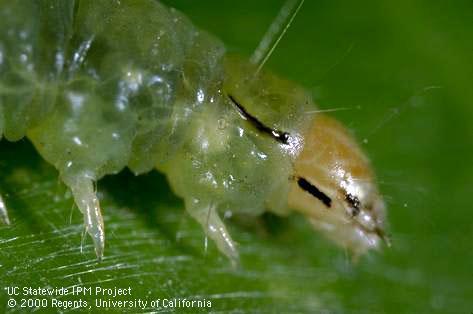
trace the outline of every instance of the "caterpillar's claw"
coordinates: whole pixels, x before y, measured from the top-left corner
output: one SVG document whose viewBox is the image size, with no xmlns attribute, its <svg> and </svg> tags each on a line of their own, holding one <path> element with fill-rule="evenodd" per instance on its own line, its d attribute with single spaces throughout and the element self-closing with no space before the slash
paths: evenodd
<svg viewBox="0 0 473 314">
<path fill-rule="evenodd" d="M 92 237 L 94 244 L 97 257 L 99 260 L 103 257 L 105 237 L 104 228 L 104 224 L 98 199 L 94 189 L 94 185 L 92 180 L 84 177 L 85 178 L 77 178 L 66 183 L 72 191 L 76 204 L 84 216 L 84 223 L 87 233 Z"/>
<path fill-rule="evenodd" d="M 6 206 L 0 194 L 0 220 L 5 224 L 9 225 L 10 223 L 10 222 L 7 211 Z"/>
<path fill-rule="evenodd" d="M 205 231 L 207 236 L 209 236 L 215 243 L 220 251 L 230 259 L 234 268 L 239 264 L 239 255 L 235 244 L 225 226 L 223 222 L 220 218 L 215 207 L 212 204 L 204 203 L 196 199 L 192 199 L 190 202 L 186 202 L 186 208 L 190 215 L 199 222 Z"/>
</svg>

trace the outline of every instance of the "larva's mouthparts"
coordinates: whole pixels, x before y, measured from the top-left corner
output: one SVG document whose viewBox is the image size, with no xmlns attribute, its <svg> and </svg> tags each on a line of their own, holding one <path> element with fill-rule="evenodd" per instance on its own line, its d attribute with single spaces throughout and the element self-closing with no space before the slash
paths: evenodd
<svg viewBox="0 0 473 314">
<path fill-rule="evenodd" d="M 304 148 L 295 163 L 293 180 L 289 196 L 289 206 L 304 214 L 315 228 L 339 245 L 349 250 L 356 256 L 360 255 L 371 249 L 377 249 L 382 241 L 389 245 L 389 241 L 384 232 L 385 210 L 385 205 L 378 191 L 369 161 L 360 149 L 354 139 L 340 123 L 324 115 L 317 115 L 304 137 Z"/>
<path fill-rule="evenodd" d="M 75 202 L 84 216 L 84 223 L 87 233 L 91 236 L 94 243 L 95 251 L 98 259 L 101 260 L 104 253 L 105 236 L 104 229 L 104 224 L 98 199 L 94 189 L 94 184 L 92 180 L 84 175 L 78 175 L 71 178 L 67 178 L 63 181 L 69 186 L 73 194 Z"/>
</svg>

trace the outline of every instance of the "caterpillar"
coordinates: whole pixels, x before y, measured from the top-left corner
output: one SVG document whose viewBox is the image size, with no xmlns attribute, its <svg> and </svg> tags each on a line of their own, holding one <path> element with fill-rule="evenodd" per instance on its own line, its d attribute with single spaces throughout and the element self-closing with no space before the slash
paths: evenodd
<svg viewBox="0 0 473 314">
<path fill-rule="evenodd" d="M 260 68 L 257 64 L 228 53 L 220 40 L 194 26 L 185 15 L 154 0 L 121 1 L 64 0 L 0 0 L 0 137 L 12 142 L 27 137 L 41 156 L 58 170 L 60 178 L 71 191 L 76 204 L 83 215 L 85 228 L 92 239 L 98 258 L 104 255 L 105 229 L 94 184 L 104 176 L 117 173 L 127 167 L 137 175 L 154 170 L 164 172 L 174 192 L 184 200 L 186 211 L 199 223 L 221 252 L 234 262 L 238 261 L 238 250 L 219 214 L 228 210 L 256 217 L 267 211 L 283 216 L 295 212 L 302 214 L 319 231 L 339 245 L 358 255 L 378 247 L 384 239 L 385 207 L 368 160 L 350 133 L 338 122 L 323 114 L 306 114 L 315 108 L 311 95 L 303 88 Z M 6 205 L 0 195 L 0 217 L 8 224 Z"/>
</svg>

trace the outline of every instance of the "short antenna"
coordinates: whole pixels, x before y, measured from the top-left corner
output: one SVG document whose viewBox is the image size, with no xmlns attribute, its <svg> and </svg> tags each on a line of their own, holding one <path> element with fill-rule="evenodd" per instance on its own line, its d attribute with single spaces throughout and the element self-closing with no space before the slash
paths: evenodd
<svg viewBox="0 0 473 314">
<path fill-rule="evenodd" d="M 255 75 L 259 73 L 264 65 L 272 54 L 280 41 L 282 39 L 300 10 L 305 0 L 288 0 L 283 6 L 277 16 L 268 29 L 250 59 L 250 62 L 258 65 Z"/>
</svg>

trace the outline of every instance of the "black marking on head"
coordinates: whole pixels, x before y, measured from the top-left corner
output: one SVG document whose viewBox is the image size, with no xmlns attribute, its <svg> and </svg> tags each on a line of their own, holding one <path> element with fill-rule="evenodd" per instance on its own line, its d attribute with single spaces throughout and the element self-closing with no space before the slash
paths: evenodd
<svg viewBox="0 0 473 314">
<path fill-rule="evenodd" d="M 345 198 L 345 199 L 352 209 L 352 214 L 353 216 L 357 216 L 359 214 L 360 210 L 361 203 L 358 197 L 348 193 L 346 193 Z"/>
<path fill-rule="evenodd" d="M 315 186 L 305 179 L 301 177 L 299 177 L 297 182 L 300 188 L 309 193 L 313 196 L 321 201 L 326 207 L 330 208 L 331 206 L 331 202 L 332 202 L 331 198 L 321 191 Z"/>
<path fill-rule="evenodd" d="M 269 127 L 265 125 L 255 117 L 253 116 L 239 103 L 236 100 L 233 96 L 229 94 L 228 97 L 237 108 L 243 117 L 256 127 L 258 130 L 271 136 L 278 141 L 282 143 L 287 145 L 289 140 L 289 133 L 277 130 Z"/>
</svg>

